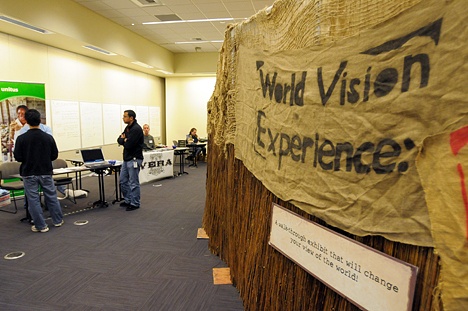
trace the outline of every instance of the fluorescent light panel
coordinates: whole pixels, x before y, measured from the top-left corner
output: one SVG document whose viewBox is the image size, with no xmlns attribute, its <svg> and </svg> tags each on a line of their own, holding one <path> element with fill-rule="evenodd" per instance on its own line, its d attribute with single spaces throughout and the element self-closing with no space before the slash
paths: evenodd
<svg viewBox="0 0 468 311">
<path fill-rule="evenodd" d="M 142 67 L 149 68 L 154 68 L 154 67 L 144 63 L 137 61 L 133 62 L 132 63 L 134 64 Z"/>
<path fill-rule="evenodd" d="M 90 45 L 85 45 L 87 46 L 83 46 L 83 47 L 96 52 L 110 56 L 113 56 L 118 54 L 116 54 L 108 51 L 98 47 Z"/>
<path fill-rule="evenodd" d="M 206 43 L 221 43 L 225 40 L 219 40 L 203 41 L 199 41 L 195 40 L 195 41 L 176 42 L 174 43 L 177 44 L 189 44 Z"/>
<path fill-rule="evenodd" d="M 214 18 L 212 19 L 207 19 L 187 20 L 177 20 L 171 21 L 151 22 L 144 22 L 141 24 L 148 25 L 169 24 L 182 23 L 192 23 L 207 22 L 228 21 L 232 21 L 235 19 L 233 18 Z"/>
<path fill-rule="evenodd" d="M 19 20 L 3 15 L 1 15 L 0 18 L 0 20 L 19 26 L 42 34 L 52 34 L 54 33 L 45 29 L 34 26 Z"/>
<path fill-rule="evenodd" d="M 168 74 L 169 75 L 174 73 L 163 70 L 155 70 L 164 74 Z"/>
</svg>

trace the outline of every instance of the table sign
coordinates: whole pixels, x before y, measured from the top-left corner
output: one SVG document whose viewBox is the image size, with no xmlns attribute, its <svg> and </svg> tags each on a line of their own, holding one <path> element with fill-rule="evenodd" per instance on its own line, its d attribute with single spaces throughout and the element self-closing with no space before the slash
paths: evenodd
<svg viewBox="0 0 468 311">
<path fill-rule="evenodd" d="M 339 234 L 295 214 L 274 203 L 272 209 L 272 220 L 269 244 L 325 284 L 359 307 L 366 310 L 389 310 L 393 311 L 411 310 L 412 306 L 416 279 L 418 268 Z"/>
<path fill-rule="evenodd" d="M 158 149 L 156 150 L 148 151 L 143 153 L 144 158 L 142 163 L 142 167 L 139 174 L 139 179 L 141 184 L 155 180 L 169 177 L 173 177 L 173 171 L 174 151 L 171 149 Z"/>
</svg>

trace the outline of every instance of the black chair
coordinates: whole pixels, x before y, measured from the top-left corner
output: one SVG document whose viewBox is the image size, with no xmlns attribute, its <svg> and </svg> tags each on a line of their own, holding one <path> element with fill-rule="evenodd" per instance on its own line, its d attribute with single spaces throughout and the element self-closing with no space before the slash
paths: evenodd
<svg viewBox="0 0 468 311">
<path fill-rule="evenodd" d="M 193 166 L 197 167 L 196 150 L 196 148 L 193 148 L 193 146 L 187 144 L 186 140 L 179 140 L 178 143 L 178 147 L 190 147 L 188 155 L 189 154 L 185 159 L 185 160 L 190 161 L 189 167 L 192 166 Z"/>
<path fill-rule="evenodd" d="M 0 165 L 0 173 L 1 187 L 6 190 L 10 191 L 10 195 L 11 199 L 14 203 L 15 210 L 11 211 L 0 209 L 0 211 L 10 213 L 16 214 L 18 210 L 16 201 L 19 199 L 25 199 L 24 194 L 22 197 L 16 196 L 15 192 L 23 190 L 24 192 L 24 185 L 22 180 L 14 181 L 4 181 L 10 179 L 19 179 L 18 175 L 20 174 L 20 162 L 5 162 Z"/>
<path fill-rule="evenodd" d="M 75 204 L 76 204 L 76 200 L 74 194 L 75 193 L 74 189 L 73 178 L 68 175 L 70 174 L 66 173 L 65 174 L 59 175 L 54 175 L 53 178 L 55 186 L 65 186 L 67 187 L 64 198 L 68 198 L 69 200 Z M 52 162 L 53 165 L 53 169 L 67 168 L 68 166 L 65 160 L 61 159 L 57 159 Z M 72 189 L 70 190 L 70 185 Z"/>
</svg>

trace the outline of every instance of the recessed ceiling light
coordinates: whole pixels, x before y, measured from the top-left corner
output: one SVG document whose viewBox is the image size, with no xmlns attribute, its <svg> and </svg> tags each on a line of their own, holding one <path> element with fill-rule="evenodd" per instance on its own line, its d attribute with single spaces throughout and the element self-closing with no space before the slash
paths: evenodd
<svg viewBox="0 0 468 311">
<path fill-rule="evenodd" d="M 106 55 L 111 56 L 118 55 L 116 54 L 108 51 L 98 47 L 90 45 L 85 45 L 87 46 L 83 46 L 83 47 L 99 53 L 105 54 Z"/>
<path fill-rule="evenodd" d="M 132 63 L 142 67 L 149 68 L 154 68 L 153 66 L 137 61 L 133 62 Z"/>
<path fill-rule="evenodd" d="M 226 21 L 232 21 L 235 19 L 233 18 L 214 18 L 212 19 L 206 19 L 186 20 L 173 20 L 169 21 L 153 22 L 144 22 L 141 24 L 148 25 L 169 24 L 180 23 L 192 23 L 207 22 Z"/>
<path fill-rule="evenodd" d="M 221 43 L 225 40 L 211 40 L 209 41 L 191 41 L 179 42 L 175 42 L 175 44 L 192 44 L 197 43 L 195 44 L 204 43 Z"/>
<path fill-rule="evenodd" d="M 163 70 L 157 70 L 155 71 L 161 72 L 161 73 L 170 75 L 174 73 Z"/>
<path fill-rule="evenodd" d="M 1 17 L 0 15 L 0 20 L 16 25 L 22 27 L 26 28 L 33 31 L 38 32 L 42 34 L 52 34 L 54 33 L 45 29 L 34 26 L 19 20 L 3 15 Z"/>
</svg>

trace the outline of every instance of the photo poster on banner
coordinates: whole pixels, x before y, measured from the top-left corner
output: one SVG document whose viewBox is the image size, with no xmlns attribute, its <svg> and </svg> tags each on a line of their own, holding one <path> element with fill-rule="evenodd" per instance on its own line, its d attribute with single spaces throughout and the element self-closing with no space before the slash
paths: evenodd
<svg viewBox="0 0 468 311">
<path fill-rule="evenodd" d="M 37 109 L 41 114 L 41 122 L 45 124 L 46 120 L 45 91 L 45 85 L 42 83 L 28 83 L 16 82 L 0 81 L 0 89 L 1 121 L 0 125 L 2 161 L 13 161 L 13 145 L 17 135 L 15 135 L 26 123 L 24 116 L 24 110 L 20 109 L 20 115 L 18 116 L 17 111 L 19 106 L 23 105 L 30 109 Z"/>
<path fill-rule="evenodd" d="M 118 136 L 122 133 L 123 129 L 122 114 L 121 109 L 119 104 L 102 104 L 102 110 L 104 118 L 103 117 L 104 139 L 104 144 L 113 144 L 117 143 Z"/>
<path fill-rule="evenodd" d="M 98 103 L 80 102 L 80 108 L 81 130 L 81 147 L 86 148 L 98 146 L 103 146 L 103 123 L 102 104 Z"/>
<path fill-rule="evenodd" d="M 59 151 L 63 151 L 79 149 L 81 148 L 81 128 L 79 114 L 80 116 L 79 107 L 79 103 L 75 101 L 69 101 L 51 100 L 52 124 L 53 135 L 58 147 Z"/>
</svg>

